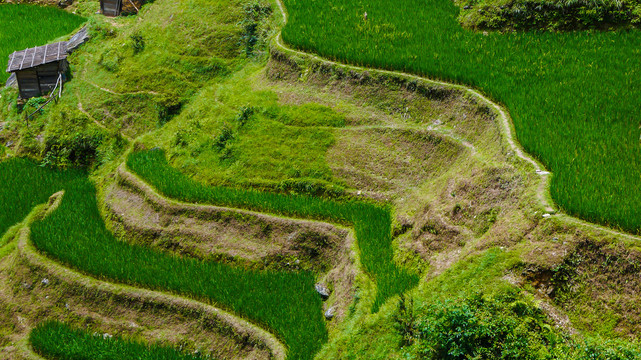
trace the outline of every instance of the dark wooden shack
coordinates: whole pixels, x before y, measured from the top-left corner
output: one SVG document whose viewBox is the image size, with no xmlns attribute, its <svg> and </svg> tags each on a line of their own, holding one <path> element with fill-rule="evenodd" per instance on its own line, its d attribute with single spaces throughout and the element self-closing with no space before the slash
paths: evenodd
<svg viewBox="0 0 641 360">
<path fill-rule="evenodd" d="M 59 78 L 65 74 L 68 68 L 67 55 L 67 42 L 56 43 L 15 52 L 10 55 L 7 72 L 15 73 L 19 89 L 20 97 L 24 99 L 46 95 L 53 90 L 58 82 Z"/>
<path fill-rule="evenodd" d="M 118 16 L 122 14 L 133 14 L 137 13 L 145 2 L 145 0 L 100 0 L 102 13 L 106 16 Z"/>
</svg>

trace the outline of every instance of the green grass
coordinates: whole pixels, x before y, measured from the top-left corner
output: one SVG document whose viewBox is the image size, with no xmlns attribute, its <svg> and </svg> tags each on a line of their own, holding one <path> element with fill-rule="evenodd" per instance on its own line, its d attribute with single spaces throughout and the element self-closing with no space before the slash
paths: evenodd
<svg viewBox="0 0 641 360">
<path fill-rule="evenodd" d="M 64 360 L 81 360 L 85 359 L 100 360 L 127 360 L 131 359 L 146 360 L 187 360 L 204 359 L 204 357 L 185 354 L 174 349 L 157 345 L 146 345 L 142 343 L 117 337 L 105 337 L 101 334 L 91 334 L 86 331 L 72 328 L 62 323 L 56 322 L 49 322 L 38 325 L 30 334 L 29 340 L 35 351 L 47 359 Z"/>
<path fill-rule="evenodd" d="M 533 32 L 501 34 L 497 33 L 482 34 L 463 29 L 456 20 L 459 9 L 449 0 L 400 0 L 392 3 L 384 0 L 338 0 L 329 2 L 294 0 L 284 0 L 291 19 L 283 31 L 283 40 L 299 49 L 314 52 L 331 59 L 372 67 L 406 71 L 467 85 L 480 89 L 507 106 L 513 119 L 519 141 L 554 173 L 551 194 L 563 211 L 590 221 L 621 228 L 634 233 L 641 233 L 641 145 L 639 141 L 639 119 L 641 115 L 641 33 L 637 31 L 550 33 Z M 363 20 L 363 12 L 368 12 L 368 21 Z"/>
<path fill-rule="evenodd" d="M 70 33 L 86 20 L 84 18 L 74 15 L 68 12 L 62 11 L 54 7 L 46 7 L 26 5 L 2 4 L 0 8 L 0 63 L 2 70 L 0 73 L 0 82 L 4 83 L 9 76 L 5 71 L 9 56 L 12 52 L 36 46 L 45 45 L 53 39 Z"/>
<path fill-rule="evenodd" d="M 194 174 L 196 180 L 209 184 L 264 188 L 274 188 L 289 182 L 303 182 L 309 179 L 319 182 L 329 183 L 334 179 L 325 157 L 328 150 L 334 143 L 334 135 L 331 127 L 344 126 L 345 117 L 328 107 L 316 104 L 294 105 L 279 105 L 279 96 L 275 91 L 265 90 L 255 91 L 255 82 L 260 80 L 264 70 L 264 63 L 247 65 L 227 78 L 207 86 L 191 99 L 185 109 L 170 122 L 142 138 L 141 142 L 149 148 L 160 147 L 167 150 L 167 156 L 173 165 L 185 173 Z"/>
<path fill-rule="evenodd" d="M 279 272 L 271 271 L 261 272 L 248 270 L 219 263 L 175 256 L 119 241 L 106 229 L 97 207 L 95 189 L 88 179 L 82 178 L 67 187 L 65 195 L 59 208 L 49 216 L 32 226 L 32 239 L 37 248 L 55 259 L 96 277 L 138 286 L 185 295 L 218 305 L 273 330 L 289 348 L 288 355 L 290 359 L 306 359 L 311 357 L 327 339 L 320 298 L 314 289 L 314 277 L 311 273 Z"/>
<path fill-rule="evenodd" d="M 168 165 L 163 150 L 152 150 L 132 153 L 127 160 L 127 166 L 163 194 L 169 197 L 189 202 L 204 203 L 243 208 L 305 218 L 328 220 L 353 225 L 355 230 L 360 250 L 361 262 L 366 272 L 373 276 L 377 284 L 378 292 L 373 307 L 375 313 L 388 298 L 404 292 L 415 285 L 418 281 L 417 277 L 398 267 L 393 263 L 392 232 L 391 226 L 392 220 L 390 208 L 357 201 L 338 201 L 301 195 L 291 195 L 217 186 L 207 186 L 194 181 Z"/>
<path fill-rule="evenodd" d="M 29 160 L 15 158 L 0 162 L 0 209 L 4 209 L 0 214 L 0 238 L 13 225 L 23 220 L 36 205 L 43 203 L 54 193 L 62 189 L 69 183 L 83 176 L 84 172 L 80 170 L 72 170 L 64 171 L 41 167 Z"/>
</svg>

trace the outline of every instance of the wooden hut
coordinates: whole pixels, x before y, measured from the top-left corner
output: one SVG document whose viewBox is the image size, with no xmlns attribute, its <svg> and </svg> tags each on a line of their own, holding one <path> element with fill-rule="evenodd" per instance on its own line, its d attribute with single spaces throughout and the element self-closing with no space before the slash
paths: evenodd
<svg viewBox="0 0 641 360">
<path fill-rule="evenodd" d="M 106 16 L 110 16 L 114 17 L 123 14 L 136 14 L 145 2 L 145 0 L 100 0 L 102 14 Z"/>
<path fill-rule="evenodd" d="M 7 72 L 15 74 L 19 89 L 20 97 L 24 99 L 46 95 L 53 90 L 58 82 L 59 78 L 63 77 L 68 68 L 67 55 L 67 42 L 56 43 L 15 52 L 10 55 Z"/>
</svg>

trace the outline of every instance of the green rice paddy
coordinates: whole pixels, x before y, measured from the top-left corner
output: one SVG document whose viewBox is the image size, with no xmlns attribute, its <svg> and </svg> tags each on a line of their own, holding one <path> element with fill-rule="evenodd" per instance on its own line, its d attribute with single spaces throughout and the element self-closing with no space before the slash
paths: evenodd
<svg viewBox="0 0 641 360">
<path fill-rule="evenodd" d="M 539 32 L 509 33 L 479 33 L 464 29 L 457 23 L 458 8 L 449 0 L 346 0 L 326 1 L 284 0 L 290 19 L 283 31 L 283 40 L 299 49 L 316 53 L 328 58 L 364 66 L 405 71 L 472 86 L 483 91 L 507 107 L 513 119 L 519 141 L 553 172 L 551 194 L 563 211 L 591 221 L 641 234 L 641 146 L 640 138 L 641 100 L 641 32 L 635 30 L 611 32 L 590 31 L 561 33 Z"/>
<path fill-rule="evenodd" d="M 132 359 L 143 360 L 188 360 L 205 359 L 205 357 L 185 354 L 171 348 L 154 345 L 148 345 L 118 337 L 111 337 L 96 333 L 90 333 L 85 330 L 75 329 L 58 322 L 48 322 L 41 324 L 30 333 L 29 341 L 40 355 L 50 359 L 63 360 L 82 360 L 86 359 L 99 360 L 128 360 Z"/>
</svg>

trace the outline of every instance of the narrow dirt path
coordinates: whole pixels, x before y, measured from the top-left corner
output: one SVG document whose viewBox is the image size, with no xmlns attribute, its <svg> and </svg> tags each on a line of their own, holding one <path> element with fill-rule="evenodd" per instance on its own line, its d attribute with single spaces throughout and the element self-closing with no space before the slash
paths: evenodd
<svg viewBox="0 0 641 360">
<path fill-rule="evenodd" d="M 79 101 L 77 106 L 79 110 L 95 123 L 96 125 L 105 130 L 109 130 L 108 127 L 103 124 L 96 119 L 89 113 L 84 109 L 82 103 L 80 102 Z M 132 143 L 133 139 L 127 135 L 121 132 L 120 131 L 121 136 L 122 136 L 127 140 Z"/>
<path fill-rule="evenodd" d="M 383 74 L 392 75 L 425 82 L 430 84 L 442 86 L 463 91 L 471 95 L 494 110 L 499 119 L 503 135 L 508 144 L 511 151 L 519 158 L 532 166 L 533 170 L 541 178 L 536 193 L 539 202 L 545 211 L 544 216 L 558 216 L 565 220 L 616 236 L 634 240 L 641 241 L 641 237 L 585 221 L 560 212 L 550 200 L 550 181 L 552 174 L 541 164 L 524 150 L 515 138 L 512 121 L 504 107 L 494 102 L 477 90 L 461 85 L 448 83 L 404 72 L 362 67 L 332 61 L 311 53 L 302 52 L 289 47 L 282 42 L 282 31 L 276 35 L 275 44 L 284 51 L 295 54 L 328 64 L 359 71 L 373 71 Z M 287 24 L 288 16 L 282 0 L 275 0 L 283 17 L 283 27 Z M 472 144 L 463 143 L 467 148 L 474 149 Z M 456 141 L 462 141 L 453 137 Z"/>
<path fill-rule="evenodd" d="M 156 96 L 161 94 L 160 93 L 153 91 L 147 91 L 127 92 L 123 93 L 119 92 L 106 88 L 100 86 L 90 81 L 83 78 L 81 78 L 82 81 L 102 91 L 106 92 L 110 94 L 119 96 L 132 95 L 136 95 L 147 94 Z"/>
</svg>

